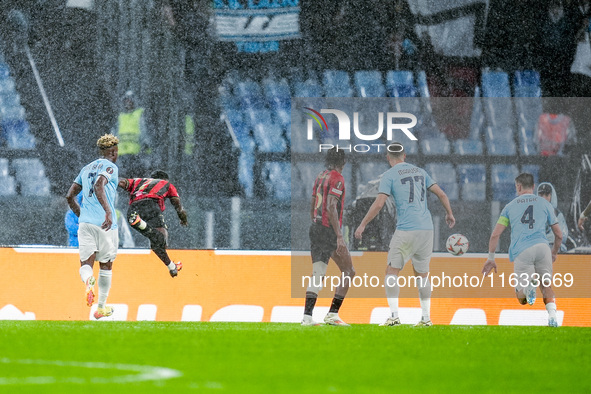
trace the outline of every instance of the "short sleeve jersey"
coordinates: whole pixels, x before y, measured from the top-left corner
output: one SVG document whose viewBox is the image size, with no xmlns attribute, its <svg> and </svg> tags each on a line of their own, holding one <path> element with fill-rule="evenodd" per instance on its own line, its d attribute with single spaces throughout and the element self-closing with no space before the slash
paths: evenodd
<svg viewBox="0 0 591 394">
<path fill-rule="evenodd" d="M 112 225 L 111 229 L 117 229 L 117 222 L 115 206 L 115 201 L 117 193 L 118 179 L 118 167 L 109 160 L 101 158 L 94 161 L 84 167 L 77 176 L 74 182 L 82 186 L 82 193 L 83 195 L 79 220 L 80 223 L 90 223 L 99 226 L 101 226 L 105 219 L 105 211 L 98 200 L 94 188 L 95 183 L 99 176 L 104 176 L 108 181 L 105 188 L 106 199 L 112 213 Z"/>
<path fill-rule="evenodd" d="M 551 203 L 541 197 L 531 194 L 524 194 L 514 199 L 503 208 L 499 218 L 498 223 L 511 228 L 511 242 L 509 250 L 509 257 L 511 262 L 524 250 L 536 244 L 541 243 L 549 244 L 545 233 L 546 225 L 555 225 L 558 221 Z"/>
<path fill-rule="evenodd" d="M 164 198 L 179 197 L 177 190 L 174 185 L 167 180 L 147 178 L 132 178 L 127 179 L 128 183 L 127 191 L 130 193 L 130 203 L 144 199 L 149 198 L 157 200 L 161 211 L 165 210 Z"/>
<path fill-rule="evenodd" d="M 427 204 L 427 190 L 435 183 L 425 170 L 409 163 L 402 162 L 397 164 L 384 173 L 380 182 L 378 192 L 389 196 L 393 196 L 395 202 L 397 215 L 397 229 L 406 231 L 419 230 L 433 230 L 433 226 L 432 217 Z"/>
<path fill-rule="evenodd" d="M 331 227 L 328 215 L 327 205 L 328 197 L 333 195 L 337 200 L 337 212 L 339 216 L 339 225 L 342 225 L 343 205 L 345 198 L 345 184 L 343 176 L 337 170 L 325 170 L 317 176 L 314 184 L 312 196 L 315 202 L 314 215 L 314 222 L 319 223 L 326 227 Z"/>
</svg>

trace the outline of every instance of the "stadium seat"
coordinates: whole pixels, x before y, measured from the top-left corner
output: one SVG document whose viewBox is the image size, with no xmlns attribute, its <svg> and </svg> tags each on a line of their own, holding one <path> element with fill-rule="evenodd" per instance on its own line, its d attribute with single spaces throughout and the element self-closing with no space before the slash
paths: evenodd
<svg viewBox="0 0 591 394">
<path fill-rule="evenodd" d="M 272 114 L 274 114 L 275 122 L 281 125 L 284 129 L 289 130 L 291 129 L 291 112 L 290 110 L 282 109 L 278 109 Z"/>
<path fill-rule="evenodd" d="M 378 162 L 371 162 L 363 163 L 357 167 L 357 182 L 359 186 L 363 185 L 369 182 L 378 178 L 382 174 L 387 171 L 390 167 L 387 162 L 383 161 Z"/>
<path fill-rule="evenodd" d="M 515 143 L 512 138 L 506 140 L 502 140 L 488 141 L 487 146 L 488 154 L 492 156 L 516 156 L 516 148 Z"/>
<path fill-rule="evenodd" d="M 463 164 L 458 166 L 459 181 L 461 188 L 461 199 L 465 201 L 482 201 L 486 200 L 486 170 L 484 165 L 480 164 Z"/>
<path fill-rule="evenodd" d="M 262 176 L 264 180 L 267 193 L 267 196 L 284 201 L 289 201 L 291 198 L 291 162 L 265 162 L 262 171 Z"/>
<path fill-rule="evenodd" d="M 502 326 L 506 325 L 515 326 L 548 326 L 548 313 L 544 310 L 534 310 L 512 309 L 505 309 L 500 312 L 498 325 Z M 561 326 L 564 318 L 564 311 L 558 310 L 557 313 L 557 317 L 558 325 Z"/>
<path fill-rule="evenodd" d="M 8 106 L 0 106 L 0 118 L 3 122 L 7 121 L 11 121 L 24 120 L 25 116 L 25 110 L 19 103 L 18 105 Z"/>
<path fill-rule="evenodd" d="M 534 135 L 535 131 L 533 129 L 529 129 L 524 127 L 520 127 L 518 131 L 518 139 L 520 155 L 527 156 L 534 155 L 538 155 L 538 147 Z"/>
<path fill-rule="evenodd" d="M 412 71 L 388 71 L 386 75 L 386 84 L 387 92 L 389 97 L 417 97 L 417 92 L 414 83 L 414 77 Z"/>
<path fill-rule="evenodd" d="M 290 111 L 291 105 L 291 95 L 290 88 L 286 79 L 282 79 L 278 81 L 268 78 L 262 83 L 266 101 L 268 106 L 275 111 L 281 110 L 286 111 Z"/>
<path fill-rule="evenodd" d="M 428 85 L 425 71 L 419 71 L 417 75 L 417 85 L 419 96 L 425 98 L 429 98 L 430 94 Z"/>
<path fill-rule="evenodd" d="M 265 101 L 263 97 L 261 88 L 259 84 L 252 80 L 248 79 L 240 82 L 239 81 L 234 90 L 234 94 L 240 101 L 241 105 L 243 109 L 253 109 L 258 110 L 264 108 Z"/>
<path fill-rule="evenodd" d="M 457 154 L 462 155 L 481 155 L 483 152 L 483 145 L 480 140 L 464 139 L 461 139 L 454 141 L 454 150 Z"/>
<path fill-rule="evenodd" d="M 316 80 L 309 79 L 302 82 L 296 82 L 294 85 L 294 97 L 324 97 L 324 91 L 322 87 Z"/>
<path fill-rule="evenodd" d="M 225 114 L 240 145 L 242 149 L 249 145 L 252 139 L 250 135 L 250 129 L 243 119 L 242 112 L 237 110 L 226 110 Z"/>
<path fill-rule="evenodd" d="M 430 138 L 421 140 L 420 144 L 423 154 L 428 155 L 446 155 L 450 154 L 450 142 L 445 136 L 441 135 L 440 137 Z"/>
<path fill-rule="evenodd" d="M 0 93 L 0 107 L 16 107 L 20 106 L 20 95 L 15 91 L 8 91 L 6 92 Z"/>
<path fill-rule="evenodd" d="M 0 196 L 13 196 L 17 194 L 16 187 L 16 181 L 14 177 L 7 175 L 0 175 Z"/>
<path fill-rule="evenodd" d="M 506 72 L 498 71 L 482 71 L 482 91 L 483 97 L 511 98 L 511 91 L 509 83 L 509 77 Z"/>
<path fill-rule="evenodd" d="M 493 195 L 493 200 L 498 201 L 509 201 L 516 197 L 515 183 L 514 181 L 518 174 L 518 171 L 516 165 L 508 165 L 501 164 L 497 165 L 493 165 L 491 171 Z"/>
<path fill-rule="evenodd" d="M 347 71 L 337 70 L 325 70 L 323 74 L 323 81 L 326 97 L 353 97 L 353 89 L 351 88 L 350 79 L 349 75 Z"/>
<path fill-rule="evenodd" d="M 483 133 L 485 120 L 482 99 L 480 96 L 480 88 L 477 86 L 475 90 L 474 98 L 470 122 L 470 128 L 469 139 L 476 140 L 480 140 Z"/>
<path fill-rule="evenodd" d="M 522 166 L 522 172 L 524 172 L 532 174 L 534 178 L 534 182 L 537 186 L 539 183 L 539 169 L 540 169 L 538 165 L 526 165 Z"/>
<path fill-rule="evenodd" d="M 539 73 L 533 70 L 525 70 L 521 71 L 515 71 L 513 81 L 513 85 L 514 97 L 541 97 L 541 90 L 540 77 Z"/>
<path fill-rule="evenodd" d="M 239 99 L 232 94 L 228 89 L 220 88 L 219 91 L 219 101 L 222 108 L 226 111 L 232 111 L 240 109 L 240 103 Z"/>
<path fill-rule="evenodd" d="M 386 91 L 382 81 L 382 75 L 380 71 L 356 71 L 354 76 L 356 91 L 358 97 L 386 97 Z"/>
<path fill-rule="evenodd" d="M 15 92 L 15 84 L 14 80 L 10 77 L 4 79 L 0 79 L 0 93 L 13 92 Z"/>
<path fill-rule="evenodd" d="M 9 175 L 9 160 L 6 158 L 0 158 L 0 177 L 5 177 Z"/>
<path fill-rule="evenodd" d="M 433 179 L 445 192 L 450 200 L 453 201 L 458 200 L 459 196 L 459 187 L 458 185 L 456 171 L 453 165 L 449 163 L 430 163 L 425 166 L 426 171 Z"/>
<path fill-rule="evenodd" d="M 185 305 L 183 308 L 182 316 L 181 317 L 181 321 L 193 321 L 191 322 L 201 321 L 202 313 L 202 306 L 200 305 Z"/>
<path fill-rule="evenodd" d="M 260 152 L 285 152 L 287 145 L 283 137 L 283 133 L 278 125 L 274 123 L 265 124 L 259 123 L 254 125 L 253 130 L 254 140 Z"/>
<path fill-rule="evenodd" d="M 402 142 L 407 155 L 414 155 L 418 154 L 419 148 L 419 142 L 415 140 L 410 140 Z"/>
<path fill-rule="evenodd" d="M 7 79 L 10 75 L 10 71 L 9 67 L 6 63 L 2 62 L 0 62 L 0 79 Z"/>
<path fill-rule="evenodd" d="M 39 159 L 35 158 L 19 158 L 12 161 L 12 166 L 14 170 L 16 176 L 19 181 L 24 178 L 36 178 L 45 176 L 45 172 L 44 167 L 42 163 Z"/>
<path fill-rule="evenodd" d="M 238 178 L 241 185 L 247 198 L 252 198 L 254 195 L 254 175 L 253 175 L 255 159 L 254 158 L 254 148 L 255 146 L 254 141 L 250 140 L 250 145 L 242 148 L 238 161 Z"/>
<path fill-rule="evenodd" d="M 0 128 L 2 132 L 2 136 L 7 142 L 8 149 L 30 150 L 35 148 L 35 139 L 30 131 L 28 122 L 22 119 L 18 119 L 16 120 L 3 120 L 0 124 Z"/>
</svg>

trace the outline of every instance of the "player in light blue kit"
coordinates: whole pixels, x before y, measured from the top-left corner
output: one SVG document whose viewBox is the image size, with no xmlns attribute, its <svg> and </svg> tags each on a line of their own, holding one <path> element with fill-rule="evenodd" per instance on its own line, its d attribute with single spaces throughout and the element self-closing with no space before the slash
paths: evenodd
<svg viewBox="0 0 591 394">
<path fill-rule="evenodd" d="M 74 181 L 66 196 L 69 205 L 72 210 L 79 218 L 79 228 L 78 232 L 80 261 L 81 261 L 80 276 L 86 287 L 86 301 L 88 306 L 92 306 L 94 299 L 94 291 L 95 279 L 93 275 L 94 262 L 98 261 L 100 265 L 98 281 L 98 307 L 93 316 L 97 319 L 113 315 L 113 307 L 105 305 L 111 285 L 112 271 L 112 264 L 117 254 L 118 246 L 118 235 L 115 202 L 118 179 L 118 168 L 115 164 L 118 156 L 118 138 L 110 134 L 106 134 L 98 139 L 97 144 L 101 158 L 94 161 L 84 167 Z M 78 203 L 76 197 L 81 191 L 83 195 L 83 201 L 81 207 Z"/>
<path fill-rule="evenodd" d="M 385 280 L 386 295 L 392 316 L 387 319 L 383 326 L 393 326 L 401 324 L 398 314 L 398 299 L 400 288 L 397 282 L 399 272 L 410 258 L 416 275 L 422 278 L 417 281 L 419 288 L 419 296 L 422 313 L 422 319 L 416 326 L 431 326 L 430 311 L 431 286 L 428 278 L 430 260 L 433 248 L 433 221 L 427 205 L 427 191 L 434 193 L 446 210 L 445 221 L 451 229 L 456 224 L 448 197 L 444 192 L 423 169 L 405 162 L 406 155 L 403 146 L 399 143 L 394 143 L 388 146 L 387 158 L 391 167 L 381 178 L 377 197 L 355 232 L 355 238 L 360 239 L 368 223 L 375 218 L 390 196 L 394 198 L 397 215 L 396 230 L 390 242 Z"/>
<path fill-rule="evenodd" d="M 552 278 L 552 265 L 556 258 L 561 245 L 562 233 L 552 205 L 545 198 L 534 195 L 534 182 L 533 175 L 526 173 L 522 173 L 514 180 L 518 197 L 505 206 L 491 235 L 489 242 L 489 256 L 482 270 L 483 275 L 488 275 L 493 270 L 497 273 L 497 267 L 495 261 L 495 252 L 501 235 L 507 226 L 511 226 L 511 242 L 509 250 L 509 260 L 514 263 L 514 271 L 517 281 L 517 285 L 515 289 L 517 298 L 522 305 L 526 304 L 533 305 L 536 298 L 536 289 L 539 283 L 549 316 L 548 326 L 557 327 L 555 296 L 551 286 Z M 555 237 L 555 241 L 551 250 L 545 233 L 547 225 L 551 227 Z"/>
</svg>

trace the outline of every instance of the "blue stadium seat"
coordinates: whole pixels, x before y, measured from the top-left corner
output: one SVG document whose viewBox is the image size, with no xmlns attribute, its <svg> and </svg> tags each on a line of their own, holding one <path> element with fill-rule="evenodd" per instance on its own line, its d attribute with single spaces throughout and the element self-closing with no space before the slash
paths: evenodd
<svg viewBox="0 0 591 394">
<path fill-rule="evenodd" d="M 382 75 L 380 71 L 357 71 L 354 75 L 355 85 L 358 98 L 359 97 L 386 97 L 386 91 L 382 81 Z"/>
<path fill-rule="evenodd" d="M 514 140 L 513 131 L 510 127 L 490 127 L 490 126 L 485 129 L 485 142 L 494 141 L 499 141 Z"/>
<path fill-rule="evenodd" d="M 0 118 L 3 122 L 6 121 L 16 121 L 25 119 L 25 111 L 23 107 L 19 104 L 20 105 L 8 106 L 0 106 Z"/>
<path fill-rule="evenodd" d="M 516 71 L 514 74 L 513 85 L 514 97 L 541 97 L 541 86 L 539 73 L 535 71 L 531 70 L 526 70 L 522 71 Z"/>
<path fill-rule="evenodd" d="M 256 82 L 248 79 L 244 81 L 239 82 L 234 89 L 234 94 L 240 101 L 242 108 L 247 109 L 260 109 L 264 108 L 265 103 L 260 85 Z"/>
<path fill-rule="evenodd" d="M 417 75 L 417 85 L 420 98 L 421 97 L 425 98 L 429 98 L 430 96 L 426 75 L 425 71 L 419 71 Z"/>
<path fill-rule="evenodd" d="M 501 164 L 497 165 L 493 165 L 491 171 L 493 195 L 493 200 L 500 201 L 509 201 L 516 197 L 515 183 L 514 181 L 518 174 L 517 166 L 513 165 L 508 165 Z"/>
<path fill-rule="evenodd" d="M 487 143 L 488 154 L 494 156 L 516 156 L 516 149 L 515 142 L 511 139 L 507 140 L 503 140 L 489 141 Z"/>
<path fill-rule="evenodd" d="M 482 93 L 484 97 L 511 98 L 511 91 L 509 83 L 509 77 L 506 72 L 498 71 L 483 71 L 482 76 Z"/>
<path fill-rule="evenodd" d="M 461 189 L 461 199 L 465 201 L 486 201 L 486 173 L 485 166 L 481 164 L 463 164 L 458 166 L 458 170 Z"/>
<path fill-rule="evenodd" d="M 323 163 L 319 162 L 294 162 L 294 176 L 298 176 L 293 181 L 293 190 L 292 199 L 302 199 L 306 201 L 309 201 L 312 195 L 313 184 L 318 174 L 323 171 L 324 167 Z"/>
<path fill-rule="evenodd" d="M 324 97 L 324 91 L 322 87 L 316 80 L 309 79 L 303 82 L 295 82 L 294 87 L 294 97 Z"/>
<path fill-rule="evenodd" d="M 275 122 L 281 125 L 284 129 L 289 130 L 290 130 L 291 126 L 291 112 L 290 110 L 282 109 L 278 109 L 272 114 L 274 114 Z"/>
<path fill-rule="evenodd" d="M 240 145 L 242 149 L 243 149 L 250 144 L 252 139 L 250 135 L 250 128 L 243 119 L 242 112 L 237 110 L 227 110 L 225 114 Z"/>
<path fill-rule="evenodd" d="M 14 91 L 8 91 L 6 92 L 0 93 L 0 107 L 11 107 L 20 106 L 20 95 Z"/>
<path fill-rule="evenodd" d="M 456 171 L 453 165 L 449 163 L 430 163 L 425 166 L 425 170 L 444 191 L 450 200 L 454 201 L 459 198 L 459 189 Z"/>
<path fill-rule="evenodd" d="M 353 97 L 353 90 L 351 87 L 350 78 L 348 72 L 340 70 L 325 70 L 323 74 L 323 81 L 326 97 Z"/>
<path fill-rule="evenodd" d="M 250 140 L 250 146 L 246 146 L 242 148 L 241 153 L 239 158 L 238 169 L 238 177 L 239 181 L 242 186 L 244 191 L 247 198 L 252 198 L 254 195 L 254 181 L 253 170 L 255 161 L 254 154 L 254 141 Z"/>
<path fill-rule="evenodd" d="M 357 168 L 357 181 L 359 186 L 363 185 L 369 182 L 378 178 L 382 174 L 390 168 L 387 162 L 383 161 L 378 162 L 369 162 L 361 164 Z"/>
<path fill-rule="evenodd" d="M 414 155 L 418 154 L 419 148 L 419 142 L 415 140 L 410 140 L 402 142 L 407 155 Z"/>
<path fill-rule="evenodd" d="M 291 95 L 290 88 L 288 84 L 286 79 L 282 79 L 278 81 L 268 78 L 263 81 L 263 88 L 266 100 L 269 107 L 277 111 L 278 110 L 290 111 L 291 105 Z"/>
<path fill-rule="evenodd" d="M 235 110 L 239 109 L 240 105 L 239 99 L 234 96 L 228 89 L 220 89 L 219 99 L 221 107 L 226 111 Z"/>
<path fill-rule="evenodd" d="M 459 139 L 454 142 L 454 150 L 457 154 L 462 155 L 481 155 L 483 152 L 483 145 L 480 140 L 464 139 Z"/>
<path fill-rule="evenodd" d="M 450 142 L 445 136 L 441 135 L 440 137 L 436 138 L 432 138 L 424 139 L 420 140 L 420 144 L 423 154 L 428 155 L 445 155 L 450 154 Z"/>
<path fill-rule="evenodd" d="M 416 88 L 414 84 L 414 77 L 412 71 L 388 71 L 386 75 L 386 85 L 388 96 L 393 97 L 417 97 L 417 92 Z"/>
<path fill-rule="evenodd" d="M 264 180 L 267 193 L 267 196 L 284 201 L 289 201 L 291 198 L 291 162 L 265 162 L 262 171 L 262 176 Z"/>
<path fill-rule="evenodd" d="M 243 114 L 246 125 L 252 127 L 257 124 L 261 124 L 265 125 L 274 123 L 272 119 L 271 111 L 267 109 L 247 109 Z"/>
<path fill-rule="evenodd" d="M 0 177 L 7 177 L 9 174 L 9 160 L 6 158 L 0 158 Z"/>
<path fill-rule="evenodd" d="M 35 139 L 30 131 L 28 122 L 22 119 L 18 119 L 16 120 L 3 120 L 0 124 L 0 128 L 2 132 L 2 139 L 6 140 L 8 148 L 22 150 L 29 150 L 35 148 Z"/>
<path fill-rule="evenodd" d="M 540 167 L 537 165 L 526 165 L 522 166 L 522 172 L 524 172 L 532 174 L 534 178 L 534 182 L 536 186 L 536 188 L 539 183 L 539 173 Z"/>
<path fill-rule="evenodd" d="M 20 184 L 20 191 L 23 196 L 50 196 L 50 185 L 49 181 L 46 177 L 44 167 L 40 160 L 36 158 L 21 158 L 13 160 L 12 165 L 15 172 L 15 177 L 18 184 Z"/>
<path fill-rule="evenodd" d="M 483 133 L 485 120 L 483 107 L 482 100 L 480 96 L 480 88 L 477 86 L 475 89 L 474 99 L 473 104 L 470 123 L 470 128 L 469 139 L 476 140 L 480 140 Z"/>
<path fill-rule="evenodd" d="M 286 142 L 283 137 L 281 128 L 277 125 L 273 123 L 267 124 L 262 124 L 261 123 L 254 125 L 253 130 L 254 140 L 260 152 L 285 152 L 287 148 Z"/>
<path fill-rule="evenodd" d="M 13 92 L 15 92 L 15 84 L 14 80 L 10 77 L 2 79 L 0 79 L 0 93 Z"/>
<path fill-rule="evenodd" d="M 534 136 L 534 130 L 523 127 L 519 127 L 518 136 L 519 150 L 520 154 L 525 156 L 534 155 L 538 155 L 538 150 L 537 141 Z"/>
<path fill-rule="evenodd" d="M 0 175 L 0 196 L 5 197 L 11 196 L 15 196 L 17 194 L 16 189 L 16 181 L 14 177 L 8 175 L 4 176 Z"/>
<path fill-rule="evenodd" d="M 6 63 L 2 62 L 0 62 L 0 79 L 7 79 L 10 75 L 10 71 L 9 67 Z"/>
</svg>

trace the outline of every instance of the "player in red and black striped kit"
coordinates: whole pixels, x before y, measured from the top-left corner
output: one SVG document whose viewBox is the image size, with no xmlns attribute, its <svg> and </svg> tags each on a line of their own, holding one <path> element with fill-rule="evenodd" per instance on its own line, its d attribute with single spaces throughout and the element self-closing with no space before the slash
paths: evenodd
<svg viewBox="0 0 591 394">
<path fill-rule="evenodd" d="M 349 251 L 344 241 L 341 230 L 343 210 L 345 195 L 345 183 L 342 174 L 345 163 L 345 153 L 335 147 L 329 150 L 325 159 L 326 170 L 318 175 L 314 184 L 310 211 L 312 222 L 309 233 L 311 244 L 311 254 L 313 266 L 313 274 L 306 293 L 306 301 L 302 325 L 318 325 L 312 318 L 312 314 L 319 292 L 323 286 L 323 282 L 329 260 L 331 256 L 341 271 L 341 283 L 337 288 L 329 311 L 324 320 L 325 324 L 345 326 L 349 325 L 340 319 L 338 312 L 348 290 L 352 279 L 355 273 Z"/>
<path fill-rule="evenodd" d="M 176 277 L 182 268 L 182 264 L 171 261 L 166 250 L 168 236 L 167 227 L 162 213 L 165 209 L 164 199 L 169 198 L 176 211 L 182 226 L 188 225 L 186 212 L 183 208 L 177 191 L 174 185 L 169 182 L 167 173 L 163 171 L 154 171 L 149 178 L 119 178 L 119 186 L 130 193 L 130 204 L 127 214 L 128 221 L 133 228 L 149 239 L 151 248 L 167 267 L 171 276 Z"/>
</svg>

